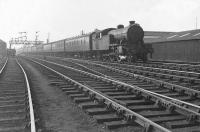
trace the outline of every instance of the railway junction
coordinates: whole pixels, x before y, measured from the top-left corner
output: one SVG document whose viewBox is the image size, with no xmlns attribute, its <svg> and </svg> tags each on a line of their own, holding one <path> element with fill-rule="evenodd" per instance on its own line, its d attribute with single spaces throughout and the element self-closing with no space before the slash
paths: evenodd
<svg viewBox="0 0 200 132">
<path fill-rule="evenodd" d="M 46 28 L 45 32 L 52 27 L 54 33 L 58 33 L 55 38 L 61 38 L 50 41 L 50 33 L 48 32 L 47 42 L 38 40 L 43 35 L 38 29 L 35 33 L 35 41 L 28 35 L 29 29 L 25 32 L 18 32 L 20 37 L 11 37 L 9 43 L 0 39 L 0 132 L 200 132 L 200 29 L 198 29 L 198 20 L 196 16 L 196 29 L 189 27 L 189 30 L 177 30 L 172 31 L 168 30 L 162 30 L 169 28 L 171 23 L 176 21 L 173 17 L 172 13 L 180 19 L 180 16 L 176 14 L 184 1 L 174 0 L 179 2 L 170 3 L 170 8 L 166 3 L 162 7 L 156 6 L 165 1 L 153 3 L 158 0 L 149 0 L 148 8 L 143 0 L 140 10 L 138 7 L 141 3 L 137 5 L 138 0 L 122 2 L 116 1 L 109 5 L 109 1 L 98 1 L 98 6 L 92 2 L 74 1 L 47 2 L 45 6 L 34 4 L 33 0 L 28 0 L 33 5 L 29 5 L 27 10 L 24 10 L 19 13 L 22 8 L 15 10 L 19 14 L 13 13 L 17 18 L 23 11 L 24 19 L 21 26 L 12 19 L 15 27 L 9 26 L 9 31 L 2 35 L 1 30 L 6 30 L 6 24 L 11 24 L 7 21 L 0 21 L 0 26 L 5 24 L 5 27 L 0 27 L 0 37 L 6 35 L 4 38 L 10 37 L 8 34 L 15 31 L 34 27 L 33 31 L 39 27 L 43 30 Z M 188 12 L 192 9 L 189 0 L 183 8 L 187 7 Z M 185 22 L 181 18 L 178 24 L 183 29 Z M 6 20 L 10 17 L 1 14 L 1 11 L 6 9 L 0 7 L 0 13 Z M 78 35 L 70 35 L 77 31 L 77 27 L 82 32 Z M 165 7 L 170 13 L 170 21 L 168 14 L 164 14 Z M 86 34 L 80 27 L 84 29 L 86 24 L 88 31 Z M 132 19 L 126 20 L 134 15 L 138 22 Z M 31 22 L 25 22 L 30 14 Z M 128 12 L 120 6 L 125 4 Z M 155 31 L 148 27 L 154 27 L 160 30 Z M 192 18 L 186 15 L 188 23 Z M 122 22 L 126 21 L 125 25 L 115 23 Z M 187 12 L 178 12 L 184 16 Z M 191 10 L 190 15 L 194 14 L 195 10 Z M 68 7 L 68 3 L 75 8 Z M 172 5 L 177 5 L 174 10 Z M 144 16 L 141 18 L 141 11 Z M 42 35 L 39 38 L 39 31 Z M 196 9 L 200 10 L 199 5 Z M 6 5 L 7 2 L 1 2 Z"/>
<path fill-rule="evenodd" d="M 116 60 L 112 58 L 110 60 L 101 58 L 106 56 L 95 56 L 89 57 L 87 53 L 67 52 L 56 50 L 52 48 L 46 51 L 43 44 L 43 50 L 36 51 L 42 45 L 38 45 L 36 48 L 32 47 L 27 47 L 17 50 L 17 56 L 14 50 L 9 50 L 6 55 L 2 51 L 0 77 L 1 98 L 0 105 L 1 114 L 0 125 L 0 131 L 29 131 L 33 132 L 40 131 L 106 131 L 120 131 L 171 132 L 196 132 L 200 131 L 200 70 L 199 63 L 179 61 L 161 60 L 149 60 L 144 62 L 141 58 L 137 61 L 131 62 L 129 60 L 125 61 Z M 144 40 L 152 43 L 148 36 L 156 35 L 164 38 L 171 33 L 149 32 L 145 32 Z M 54 42 L 49 44 L 53 47 L 56 43 Z M 153 41 L 158 42 L 162 40 L 158 39 Z M 167 40 L 165 45 L 170 45 Z M 64 47 L 68 48 L 65 41 Z"/>
</svg>

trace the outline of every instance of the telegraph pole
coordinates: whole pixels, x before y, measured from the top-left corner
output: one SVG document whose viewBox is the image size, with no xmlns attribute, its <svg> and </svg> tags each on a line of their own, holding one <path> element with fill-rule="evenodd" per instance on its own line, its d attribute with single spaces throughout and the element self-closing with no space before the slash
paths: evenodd
<svg viewBox="0 0 200 132">
<path fill-rule="evenodd" d="M 11 46 L 13 41 L 14 41 L 13 37 L 9 42 L 10 46 L 9 47 L 10 50 L 12 46 Z"/>
<path fill-rule="evenodd" d="M 24 42 L 23 38 L 25 37 L 26 39 L 24 40 L 27 40 L 27 32 L 19 32 L 20 36 L 21 37 L 15 38 L 11 38 L 10 42 L 9 40 L 10 48 L 9 46 L 10 50 L 12 48 L 12 44 L 17 44 L 21 42 Z"/>
<path fill-rule="evenodd" d="M 196 30 L 198 27 L 198 19 L 196 15 Z"/>
<path fill-rule="evenodd" d="M 39 35 L 38 36 L 39 31 L 36 31 L 35 40 L 35 45 L 37 45 L 37 42 Z"/>
<path fill-rule="evenodd" d="M 50 33 L 48 31 L 47 42 L 48 44 L 50 41 Z"/>
<path fill-rule="evenodd" d="M 44 41 L 40 41 L 38 40 L 39 34 L 38 36 L 39 30 L 38 32 L 37 30 L 36 34 L 35 38 L 36 36 L 35 40 L 31 41 L 33 40 L 28 40 L 27 36 L 27 32 L 19 32 L 20 36 L 20 37 L 15 38 L 11 38 L 9 42 L 10 46 L 10 50 L 11 49 L 13 44 L 16 45 L 25 45 L 23 46 L 27 45 L 31 45 L 42 44 L 43 42 Z"/>
</svg>

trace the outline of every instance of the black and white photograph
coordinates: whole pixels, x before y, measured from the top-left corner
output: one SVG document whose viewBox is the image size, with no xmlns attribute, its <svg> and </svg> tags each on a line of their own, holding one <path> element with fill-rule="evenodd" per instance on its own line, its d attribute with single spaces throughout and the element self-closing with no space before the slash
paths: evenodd
<svg viewBox="0 0 200 132">
<path fill-rule="evenodd" d="M 200 0 L 0 0 L 0 132 L 200 132 Z"/>
</svg>

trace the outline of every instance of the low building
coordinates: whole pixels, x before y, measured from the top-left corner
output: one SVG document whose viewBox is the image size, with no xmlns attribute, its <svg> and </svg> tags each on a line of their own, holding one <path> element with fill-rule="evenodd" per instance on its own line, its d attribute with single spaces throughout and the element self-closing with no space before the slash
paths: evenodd
<svg viewBox="0 0 200 132">
<path fill-rule="evenodd" d="M 180 32 L 173 32 L 169 33 L 157 38 L 146 39 L 146 41 L 144 38 L 145 44 L 152 45 L 153 50 L 152 59 L 150 56 L 149 59 L 159 61 L 186 62 L 200 62 L 200 29 L 196 30 L 192 30 Z"/>
</svg>

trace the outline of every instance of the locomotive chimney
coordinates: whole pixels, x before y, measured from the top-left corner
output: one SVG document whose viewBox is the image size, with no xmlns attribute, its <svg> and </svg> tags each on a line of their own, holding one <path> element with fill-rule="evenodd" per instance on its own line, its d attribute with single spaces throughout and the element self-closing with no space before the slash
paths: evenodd
<svg viewBox="0 0 200 132">
<path fill-rule="evenodd" d="M 129 21 L 129 23 L 130 25 L 135 24 L 135 21 Z"/>
<path fill-rule="evenodd" d="M 117 29 L 120 29 L 124 28 L 124 25 L 121 24 L 117 26 Z"/>
</svg>

